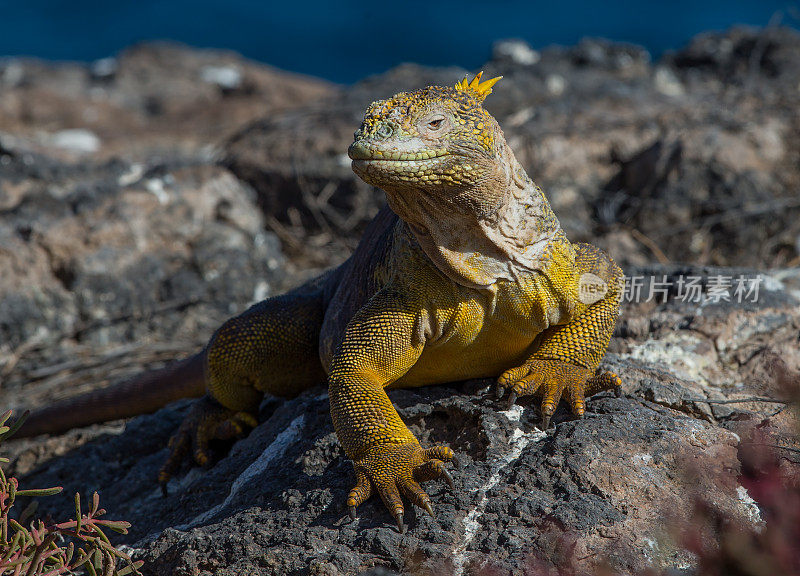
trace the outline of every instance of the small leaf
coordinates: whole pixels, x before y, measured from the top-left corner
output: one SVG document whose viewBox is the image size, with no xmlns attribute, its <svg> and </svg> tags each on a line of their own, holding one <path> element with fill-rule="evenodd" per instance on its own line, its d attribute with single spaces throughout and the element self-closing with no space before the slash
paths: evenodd
<svg viewBox="0 0 800 576">
<path fill-rule="evenodd" d="M 113 576 L 116 568 L 116 558 L 110 553 L 106 551 L 103 556 L 104 560 L 103 565 L 103 576 Z"/>
<path fill-rule="evenodd" d="M 10 426 L 10 430 L 0 435 L 0 440 L 3 440 L 14 435 L 19 429 L 28 417 L 31 411 L 27 410 Z M 10 410 L 6 413 L 10 417 Z"/>
<path fill-rule="evenodd" d="M 61 531 L 69 531 L 74 529 L 77 523 L 75 520 L 71 520 L 56 524 L 54 526 L 55 529 Z"/>
<path fill-rule="evenodd" d="M 12 540 L 11 544 L 6 555 L 0 558 L 0 567 L 5 563 L 11 558 L 15 551 L 20 552 L 21 552 L 20 540 L 21 540 L 24 533 L 17 531 L 14 536 Z"/>
<path fill-rule="evenodd" d="M 99 520 L 96 520 L 95 525 L 100 524 L 114 531 L 122 534 L 126 534 L 131 525 L 129 522 L 125 521 Z"/>
<path fill-rule="evenodd" d="M 20 490 L 16 491 L 16 495 L 19 496 L 38 497 L 49 496 L 57 494 L 63 491 L 63 487 L 50 487 L 52 488 L 38 489 L 30 489 Z"/>
<path fill-rule="evenodd" d="M 138 570 L 144 563 L 144 561 L 140 560 L 133 563 L 133 565 L 128 566 L 118 571 L 117 576 L 126 576 L 131 573 L 135 571 L 136 574 L 140 574 Z"/>
<path fill-rule="evenodd" d="M 77 491 L 74 498 L 76 514 L 75 519 L 76 517 L 76 533 L 80 534 L 82 517 L 80 503 L 80 495 Z"/>
<path fill-rule="evenodd" d="M 19 516 L 19 522 L 22 524 L 26 524 L 33 516 L 38 508 L 39 504 L 38 500 L 32 500 Z"/>
<path fill-rule="evenodd" d="M 104 543 L 110 546 L 111 546 L 110 541 L 103 531 L 100 528 L 97 524 L 94 524 L 93 527 L 94 530 Z"/>
<path fill-rule="evenodd" d="M 30 534 L 34 542 L 37 547 L 38 547 L 42 545 L 42 540 L 40 535 L 39 530 L 35 529 L 30 532 Z"/>
<path fill-rule="evenodd" d="M 72 569 L 78 568 L 83 565 L 89 561 L 91 557 L 84 549 L 80 548 L 79 551 L 80 555 Z"/>
<path fill-rule="evenodd" d="M 15 529 L 15 530 L 23 532 L 27 534 L 28 530 L 27 529 L 12 518 L 11 518 L 7 521 L 9 521 L 9 525 Z"/>
</svg>

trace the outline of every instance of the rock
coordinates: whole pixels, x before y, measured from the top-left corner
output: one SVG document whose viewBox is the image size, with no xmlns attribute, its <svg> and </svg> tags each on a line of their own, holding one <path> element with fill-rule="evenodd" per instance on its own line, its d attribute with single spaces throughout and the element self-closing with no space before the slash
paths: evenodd
<svg viewBox="0 0 800 576">
<path fill-rule="evenodd" d="M 105 57 L 107 58 L 102 58 L 95 61 L 90 65 L 90 73 L 95 80 L 110 80 L 115 76 L 119 68 L 119 64 L 117 59 L 112 57 Z"/>
<path fill-rule="evenodd" d="M 85 130 L 94 133 L 103 143 L 102 148 L 82 149 L 102 158 L 122 157 L 135 161 L 155 155 L 195 155 L 266 114 L 294 108 L 335 93 L 335 88 L 326 82 L 290 74 L 250 61 L 230 52 L 192 49 L 174 43 L 149 43 L 131 47 L 115 57 L 98 60 L 88 66 L 75 63 L 54 64 L 26 58 L 8 59 L 0 65 L 0 138 L 6 133 L 34 141 L 39 131 Z"/>
<path fill-rule="evenodd" d="M 0 76 L 4 85 L 11 88 L 15 88 L 21 85 L 24 80 L 25 74 L 25 70 L 21 62 L 11 61 L 4 64 L 2 68 L 2 76 Z"/>
<path fill-rule="evenodd" d="M 492 59 L 497 61 L 505 59 L 509 60 L 511 63 L 524 66 L 529 66 L 537 63 L 541 58 L 540 53 L 531 48 L 529 44 L 523 40 L 519 39 L 508 39 L 495 42 L 492 48 Z"/>
<path fill-rule="evenodd" d="M 630 67 L 639 62 L 649 62 L 650 58 L 649 53 L 644 49 L 636 45 L 614 42 L 599 38 L 585 38 L 576 46 L 570 50 L 572 61 L 581 66 L 589 66 L 611 70 L 622 70 Z"/>
<path fill-rule="evenodd" d="M 656 68 L 654 80 L 657 90 L 666 96 L 679 97 L 685 95 L 685 90 L 679 78 L 667 67 L 660 66 Z"/>
<path fill-rule="evenodd" d="M 425 484 L 437 514 L 435 520 L 409 506 L 407 535 L 398 534 L 382 503 L 375 497 L 359 508 L 359 521 L 350 522 L 344 503 L 354 477 L 332 430 L 324 387 L 291 400 L 268 399 L 261 408 L 262 424 L 208 470 L 189 470 L 170 482 L 170 497 L 160 498 L 154 478 L 166 452 L 165 441 L 186 412 L 187 402 L 132 420 L 124 429 L 100 427 L 45 441 L 51 447 L 38 456 L 16 444 L 17 464 L 29 485 L 65 484 L 66 492 L 100 490 L 107 510 L 134 523 L 128 541 L 147 562 L 146 574 L 176 573 L 255 574 L 291 573 L 311 566 L 329 573 L 358 574 L 377 564 L 395 572 L 472 574 L 483 568 L 509 575 L 536 560 L 552 566 L 570 562 L 588 571 L 604 560 L 619 571 L 641 571 L 649 566 L 678 568 L 692 559 L 669 539 L 663 517 L 685 521 L 696 496 L 701 493 L 734 517 L 752 523 L 753 510 L 735 477 L 739 466 L 736 447 L 743 422 L 697 408 L 703 399 L 740 397 L 762 393 L 763 381 L 742 377 L 752 371 L 752 360 L 740 363 L 738 354 L 767 342 L 794 369 L 800 368 L 800 353 L 793 346 L 800 323 L 798 299 L 777 284 L 763 298 L 742 308 L 730 303 L 709 304 L 690 324 L 685 320 L 690 307 L 673 298 L 663 304 L 633 303 L 625 307 L 623 318 L 647 313 L 653 320 L 647 335 L 617 339 L 606 364 L 623 378 L 625 394 L 621 399 L 605 393 L 590 399 L 584 420 L 571 420 L 563 404 L 556 413 L 554 429 L 538 431 L 536 403 L 527 400 L 507 411 L 479 382 L 390 392 L 392 401 L 423 444 L 446 442 L 457 452 L 464 469 L 453 471 L 455 490 L 437 482 Z M 724 355 L 709 354 L 709 365 L 700 379 L 684 369 L 685 356 L 675 349 L 673 342 L 691 342 L 699 336 L 714 341 Z M 652 267 L 637 272 L 660 278 L 735 271 Z M 750 401 L 742 404 L 753 418 L 770 420 L 771 406 Z M 71 446 L 69 454 L 56 459 L 46 454 L 54 445 Z M 752 334 L 745 338 L 728 328 L 742 325 L 745 317 Z M 65 515 L 70 505 L 66 498 L 62 505 L 48 510 Z"/>
<path fill-rule="evenodd" d="M 71 152 L 86 154 L 96 153 L 100 148 L 101 141 L 95 134 L 90 131 L 82 129 L 74 129 L 60 131 L 52 135 L 49 139 L 49 144 L 55 147 Z"/>
<path fill-rule="evenodd" d="M 714 76 L 725 82 L 742 82 L 762 76 L 773 78 L 782 77 L 788 80 L 796 79 L 800 70 L 797 53 L 800 42 L 796 31 L 786 27 L 771 26 L 760 30 L 749 27 L 737 27 L 725 32 L 712 32 L 701 34 L 694 38 L 686 48 L 669 57 L 673 61 L 675 66 L 686 74 L 696 76 Z"/>
<path fill-rule="evenodd" d="M 110 372 L 100 378 L 84 372 L 53 380 L 55 388 L 43 387 L 44 397 L 113 374 L 124 376 L 141 367 L 131 359 L 157 364 L 201 347 L 221 321 L 275 290 L 301 282 L 301 276 L 273 275 L 284 259 L 276 237 L 268 230 L 252 189 L 217 163 L 216 146 L 232 132 L 263 114 L 295 107 L 336 92 L 328 83 L 284 73 L 225 52 L 198 50 L 172 44 L 145 44 L 87 66 L 74 63 L 53 64 L 25 58 L 5 59 L 0 66 L 0 242 L 0 363 L 7 406 L 34 403 L 37 396 L 21 387 L 42 365 L 59 365 L 87 352 L 106 354 Z M 113 349 L 134 344 L 129 360 L 114 354 Z M 229 70 L 239 73 L 239 87 L 234 88 Z"/>
<path fill-rule="evenodd" d="M 201 78 L 206 82 L 215 84 L 224 90 L 231 91 L 235 90 L 241 87 L 243 81 L 241 71 L 234 67 L 216 66 L 206 66 L 201 71 Z"/>
<path fill-rule="evenodd" d="M 546 85 L 548 90 L 551 94 L 555 96 L 559 96 L 563 94 L 567 86 L 566 79 L 562 75 L 556 74 L 551 74 L 546 79 Z"/>
<path fill-rule="evenodd" d="M 47 341 L 46 366 L 68 361 L 86 350 L 110 354 L 121 345 L 134 345 L 128 349 L 132 359 L 139 353 L 157 362 L 198 350 L 225 318 L 287 284 L 277 272 L 285 260 L 276 237 L 265 230 L 263 217 L 255 208 L 255 193 L 222 167 L 166 165 L 145 168 L 120 161 L 99 165 L 71 166 L 32 154 L 30 163 L 24 163 L 24 153 L 11 159 L 0 176 L 0 185 L 14 191 L 6 200 L 0 239 L 4 248 L 0 253 L 0 353 L 23 351 L 24 363 L 3 378 L 4 404 L 13 408 L 35 401 L 36 394 L 23 386 L 42 362 L 35 352 Z M 57 386 L 65 391 L 91 377 L 78 372 Z M 52 395 L 56 390 L 46 387 L 41 394 Z M 135 364 L 122 371 L 129 374 L 139 366 Z M 161 353 L 152 349 L 167 345 Z"/>
</svg>

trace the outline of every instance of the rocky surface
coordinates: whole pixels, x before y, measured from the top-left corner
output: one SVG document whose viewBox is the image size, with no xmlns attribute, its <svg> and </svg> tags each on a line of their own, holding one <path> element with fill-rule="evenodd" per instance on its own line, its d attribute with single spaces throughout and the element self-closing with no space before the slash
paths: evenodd
<svg viewBox="0 0 800 576">
<path fill-rule="evenodd" d="M 118 55 L 86 65 L 68 63 L 54 64 L 33 59 L 10 58 L 0 62 L 0 124 L 5 144 L 29 147 L 64 157 L 146 159 L 195 154 L 214 145 L 221 137 L 234 133 L 252 120 L 301 106 L 336 90 L 326 82 L 287 73 L 245 59 L 234 53 L 195 49 L 176 44 L 157 43 L 134 46 Z"/>
<path fill-rule="evenodd" d="M 196 50 L 178 46 L 157 44 L 134 47 L 115 58 L 86 65 L 46 63 L 18 58 L 0 62 L 0 376 L 7 404 L 20 405 L 20 394 L 27 403 L 93 382 L 103 381 L 197 350 L 220 322 L 253 302 L 299 281 L 303 274 L 285 263 L 277 236 L 267 228 L 254 191 L 219 163 L 219 141 L 266 114 L 278 114 L 333 93 L 336 88 L 323 82 L 280 72 L 231 54 Z M 50 378 L 40 387 L 21 389 L 22 383 Z"/>
<path fill-rule="evenodd" d="M 516 41 L 499 42 L 485 72 L 506 76 L 487 102 L 529 173 L 544 187 L 571 238 L 601 244 L 625 267 L 642 297 L 625 305 L 605 366 L 623 376 L 624 396 L 602 394 L 589 401 L 587 418 L 575 422 L 561 406 L 552 429 L 540 432 L 535 402 L 507 410 L 480 381 L 391 393 L 391 399 L 422 442 L 448 442 L 463 460 L 453 489 L 429 482 L 436 518 L 408 510 L 409 533 L 398 534 L 382 504 L 374 499 L 360 507 L 360 520 L 350 522 L 343 504 L 354 475 L 332 432 L 324 386 L 291 401 L 264 400 L 258 429 L 232 446 L 219 446 L 219 461 L 210 469 L 185 469 L 162 499 L 153 479 L 166 453 L 165 444 L 187 410 L 185 401 L 148 416 L 71 432 L 61 437 L 10 442 L 3 447 L 28 486 L 59 485 L 88 494 L 97 489 L 110 516 L 134 523 L 126 542 L 144 559 L 147 574 L 521 574 L 538 564 L 593 570 L 606 563 L 627 574 L 652 566 L 691 571 L 694 559 L 675 544 L 671 528 L 685 521 L 698 494 L 746 524 L 761 523 L 760 510 L 739 483 L 739 441 L 755 426 L 770 430 L 779 444 L 796 449 L 796 417 L 778 400 L 798 385 L 800 322 L 800 201 L 800 36 L 785 29 L 705 35 L 654 65 L 638 47 L 587 40 L 574 47 L 535 51 Z M 354 178 L 343 156 L 366 104 L 396 91 L 458 80 L 464 71 L 403 66 L 345 89 L 285 74 L 229 54 L 147 44 L 88 66 L 13 59 L 0 63 L 0 382 L 3 406 L 29 406 L 110 382 L 198 349 L 222 319 L 343 259 L 383 197 Z M 735 292 L 736 279 L 760 276 L 759 295 Z M 684 297 L 683 279 L 699 277 L 699 301 Z M 69 499 L 50 498 L 48 513 L 69 515 Z"/>
<path fill-rule="evenodd" d="M 105 507 L 135 524 L 128 541 L 138 548 L 151 574 L 355 574 L 377 565 L 408 574 L 473 574 L 490 567 L 500 574 L 518 573 L 532 557 L 557 564 L 571 557 L 579 568 L 591 569 L 603 558 L 619 570 L 634 571 L 650 566 L 687 567 L 692 558 L 669 543 L 664 517 L 686 517 L 697 494 L 709 495 L 718 507 L 747 522 L 759 522 L 759 510 L 737 482 L 739 437 L 757 423 L 777 429 L 789 447 L 798 447 L 782 406 L 751 399 L 782 394 L 771 385 L 774 358 L 779 355 L 792 371 L 800 369 L 797 341 L 800 330 L 800 273 L 782 278 L 766 277 L 757 303 L 685 303 L 674 297 L 663 304 L 627 305 L 606 366 L 622 375 L 625 394 L 620 399 L 604 393 L 591 399 L 584 420 L 572 420 L 563 406 L 546 434 L 535 427 L 539 413 L 530 401 L 508 410 L 480 381 L 389 394 L 401 414 L 423 443 L 445 442 L 456 450 L 463 468 L 454 472 L 455 490 L 436 482 L 427 485 L 438 515 L 434 520 L 416 510 L 408 512 L 409 533 L 399 534 L 380 501 L 373 499 L 360 508 L 360 520 L 351 523 L 343 504 L 354 477 L 333 433 L 324 387 L 289 401 L 267 400 L 262 407 L 262 424 L 209 470 L 192 470 L 170 483 L 170 497 L 163 498 L 153 480 L 166 453 L 163 442 L 184 415 L 188 402 L 120 425 L 97 427 L 40 443 L 38 448 L 18 448 L 16 465 L 32 485 L 66 484 L 67 490 L 100 491 Z M 729 274 L 729 269 L 674 269 L 656 266 L 634 272 L 675 281 L 681 276 Z M 722 399 L 743 399 L 739 404 L 713 404 Z M 68 501 L 55 513 L 68 515 Z M 67 452 L 53 459 L 52 451 Z"/>
</svg>

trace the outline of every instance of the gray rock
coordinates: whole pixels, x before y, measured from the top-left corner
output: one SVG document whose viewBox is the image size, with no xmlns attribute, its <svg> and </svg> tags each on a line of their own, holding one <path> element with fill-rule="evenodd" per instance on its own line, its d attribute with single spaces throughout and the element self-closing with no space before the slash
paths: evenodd
<svg viewBox="0 0 800 576">
<path fill-rule="evenodd" d="M 230 91 L 235 90 L 241 87 L 243 80 L 241 71 L 234 67 L 230 66 L 206 66 L 201 71 L 201 78 L 206 82 L 215 84 L 224 90 Z"/>
<path fill-rule="evenodd" d="M 538 63 L 541 58 L 540 54 L 535 50 L 526 42 L 520 39 L 508 39 L 495 42 L 492 48 L 492 56 L 493 60 L 500 60 L 507 59 L 516 65 L 529 66 Z"/>
<path fill-rule="evenodd" d="M 178 424 L 188 405 L 185 401 L 153 415 L 136 418 L 122 428 L 95 427 L 89 433 L 76 431 L 55 442 L 74 446 L 67 457 L 32 456 L 18 446 L 17 467 L 24 461 L 28 485 L 64 484 L 67 492 L 100 490 L 107 510 L 134 523 L 128 541 L 147 562 L 147 573 L 251 574 L 304 573 L 357 574 L 378 565 L 397 572 L 473 574 L 481 567 L 511 574 L 535 559 L 554 566 L 573 561 L 581 569 L 591 569 L 601 557 L 623 572 L 641 570 L 651 565 L 678 568 L 692 559 L 668 540 L 663 514 L 690 510 L 693 496 L 703 493 L 734 517 L 748 519 L 751 513 L 736 480 L 738 439 L 724 415 L 697 409 L 703 398 L 730 398 L 753 393 L 751 388 L 728 387 L 724 375 L 751 369 L 717 356 L 703 383 L 682 378 L 682 355 L 672 353 L 670 335 L 691 339 L 696 326 L 671 322 L 685 307 L 673 299 L 651 311 L 654 328 L 645 336 L 616 342 L 628 350 L 609 355 L 606 366 L 622 376 L 626 393 L 621 399 L 606 393 L 590 398 L 585 419 L 572 420 L 563 404 L 556 413 L 554 429 L 538 431 L 536 403 L 526 399 L 510 410 L 486 392 L 486 381 L 390 392 L 390 398 L 423 444 L 446 443 L 455 449 L 464 467 L 453 471 L 455 490 L 437 482 L 425 484 L 437 514 L 434 520 L 410 505 L 407 511 L 408 534 L 399 535 L 382 503 L 375 497 L 360 507 L 358 521 L 350 522 L 344 503 L 354 475 L 332 431 L 324 387 L 288 401 L 268 399 L 261 409 L 261 425 L 246 438 L 240 440 L 209 469 L 185 471 L 170 483 L 170 497 L 162 499 L 153 480 L 166 453 L 165 440 Z M 750 345 L 725 329 L 745 315 L 776 348 L 786 344 L 784 326 L 800 320 L 796 298 L 777 290 L 744 312 L 729 304 L 709 308 L 710 323 L 701 331 L 731 352 L 728 358 Z M 640 314 L 642 304 L 630 304 L 623 315 Z M 785 361 L 800 367 L 800 354 L 795 350 Z M 66 498 L 63 506 L 50 509 L 56 516 L 69 513 Z M 651 272 L 671 275 L 669 268 L 650 267 Z M 762 405 L 752 416 L 770 417 Z M 647 356 L 635 351 L 646 345 Z M 783 323 L 771 320 L 785 314 Z M 684 467 L 692 461 L 692 475 Z"/>
<path fill-rule="evenodd" d="M 92 131 L 82 129 L 67 130 L 59 131 L 48 138 L 48 144 L 55 147 L 71 152 L 85 154 L 89 154 L 97 152 L 100 148 L 101 144 L 100 140 Z"/>
</svg>

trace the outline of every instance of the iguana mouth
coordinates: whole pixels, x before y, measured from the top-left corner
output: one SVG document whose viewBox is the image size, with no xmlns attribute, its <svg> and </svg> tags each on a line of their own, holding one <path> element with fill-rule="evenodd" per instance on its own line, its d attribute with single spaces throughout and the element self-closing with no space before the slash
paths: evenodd
<svg viewBox="0 0 800 576">
<path fill-rule="evenodd" d="M 378 166 L 404 168 L 423 166 L 432 166 L 439 160 L 445 158 L 447 155 L 440 156 L 426 159 L 403 159 L 399 160 L 382 158 L 375 158 L 357 159 L 353 161 L 354 165 L 369 166 Z"/>
<path fill-rule="evenodd" d="M 429 158 L 422 157 L 416 158 L 388 158 L 382 157 L 360 158 L 354 160 L 362 162 L 374 163 L 378 164 L 382 163 L 389 164 L 417 164 L 444 157 L 449 155 L 441 155 L 439 156 L 433 156 Z"/>
<path fill-rule="evenodd" d="M 424 161 L 449 155 L 447 149 L 435 149 L 410 152 L 406 152 L 390 150 L 381 150 L 363 143 L 356 141 L 349 147 L 348 152 L 349 157 L 353 160 L 363 161 L 405 162 L 413 162 Z"/>
</svg>

